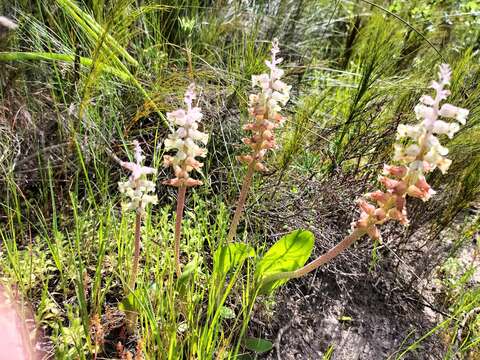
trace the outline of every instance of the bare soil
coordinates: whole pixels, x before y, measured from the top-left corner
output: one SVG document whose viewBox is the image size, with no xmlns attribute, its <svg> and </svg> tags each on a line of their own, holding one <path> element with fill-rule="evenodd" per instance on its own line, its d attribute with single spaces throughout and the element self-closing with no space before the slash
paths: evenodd
<svg viewBox="0 0 480 360">
<path fill-rule="evenodd" d="M 274 343 L 274 349 L 261 358 L 270 360 L 287 359 L 321 359 L 330 351 L 332 356 L 325 359 L 345 360 L 397 359 L 403 350 L 433 328 L 448 312 L 442 301 L 442 290 L 439 285 L 437 267 L 448 255 L 452 247 L 452 239 L 465 216 L 461 213 L 454 226 L 450 225 L 446 235 L 426 243 L 424 239 L 430 230 L 430 226 L 416 226 L 417 230 L 407 237 L 401 226 L 383 226 L 383 243 L 374 245 L 370 239 L 365 238 L 327 265 L 306 277 L 289 282 L 274 295 L 275 303 L 268 309 L 258 307 L 250 328 L 252 336 L 268 339 Z M 348 229 L 349 222 L 357 216 L 351 201 L 363 192 L 362 185 L 342 180 L 335 184 L 323 184 L 310 179 L 300 187 L 301 193 L 291 194 L 288 186 L 280 190 L 282 207 L 274 203 L 266 213 L 272 226 L 272 230 L 279 229 L 278 236 L 292 229 L 299 228 L 309 229 L 316 234 L 315 254 L 319 255 L 340 240 Z M 405 354 L 400 358 L 429 360 L 442 359 L 446 348 L 441 334 L 434 334 L 421 342 L 418 348 Z M 462 256 L 468 260 L 472 255 L 474 247 L 467 243 Z"/>
</svg>

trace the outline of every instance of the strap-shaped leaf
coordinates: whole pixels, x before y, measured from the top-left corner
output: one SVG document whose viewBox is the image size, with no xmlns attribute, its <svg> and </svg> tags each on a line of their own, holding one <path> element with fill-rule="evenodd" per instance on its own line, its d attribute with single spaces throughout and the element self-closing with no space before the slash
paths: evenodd
<svg viewBox="0 0 480 360">
<path fill-rule="evenodd" d="M 263 278 L 276 273 L 293 271 L 303 266 L 309 258 L 313 248 L 314 240 L 314 236 L 312 232 L 298 229 L 284 236 L 272 246 L 257 264 L 255 274 L 257 279 L 261 283 Z M 289 280 L 283 279 L 262 284 L 259 294 L 264 294 L 271 293 L 274 289 L 283 284 Z"/>
</svg>

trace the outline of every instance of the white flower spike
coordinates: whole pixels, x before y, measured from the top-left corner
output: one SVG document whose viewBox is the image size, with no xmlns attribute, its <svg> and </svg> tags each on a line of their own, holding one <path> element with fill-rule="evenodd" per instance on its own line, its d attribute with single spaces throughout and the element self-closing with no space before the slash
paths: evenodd
<svg viewBox="0 0 480 360">
<path fill-rule="evenodd" d="M 136 210 L 142 217 L 145 213 L 145 209 L 148 204 L 156 204 L 158 200 L 156 195 L 150 195 L 155 192 L 155 186 L 154 182 L 147 180 L 147 175 L 156 174 L 156 169 L 142 165 L 144 158 L 139 142 L 136 139 L 133 143 L 135 147 L 135 162 L 127 162 L 121 161 L 120 165 L 132 172 L 127 182 L 118 182 L 120 192 L 126 195 L 130 199 L 121 205 L 124 210 Z"/>
<path fill-rule="evenodd" d="M 177 151 L 174 156 L 164 155 L 164 166 L 172 166 L 176 177 L 163 182 L 165 184 L 178 187 L 183 186 L 189 187 L 202 184 L 201 180 L 197 180 L 190 177 L 190 173 L 193 169 L 198 170 L 204 165 L 194 158 L 199 157 L 205 157 L 207 150 L 198 144 L 206 145 L 208 141 L 208 134 L 198 130 L 198 124 L 203 116 L 199 107 L 194 107 L 192 101 L 196 99 L 195 84 L 191 83 L 185 94 L 184 101 L 188 108 L 184 109 L 180 109 L 167 113 L 167 119 L 173 124 L 177 126 L 177 130 L 170 134 L 164 142 L 166 151 L 173 150 Z"/>
</svg>

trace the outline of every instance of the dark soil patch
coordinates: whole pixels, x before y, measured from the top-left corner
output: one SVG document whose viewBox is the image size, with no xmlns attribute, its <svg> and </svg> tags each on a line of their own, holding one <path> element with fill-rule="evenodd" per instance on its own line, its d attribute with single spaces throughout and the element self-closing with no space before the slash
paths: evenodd
<svg viewBox="0 0 480 360">
<path fill-rule="evenodd" d="M 275 343 L 275 349 L 262 358 L 267 359 L 320 359 L 333 347 L 332 360 L 353 360 L 394 359 L 407 347 L 435 326 L 441 313 L 447 313 L 440 304 L 435 304 L 438 291 L 431 281 L 435 266 L 448 255 L 449 246 L 435 242 L 436 251 L 431 251 L 433 244 L 418 249 L 424 237 L 418 235 L 405 239 L 403 228 L 393 225 L 383 226 L 383 244 L 374 245 L 371 240 L 365 238 L 330 263 L 304 278 L 293 280 L 275 294 L 276 303 L 271 310 L 257 309 L 250 328 L 251 335 L 268 339 Z M 309 229 L 316 234 L 315 254 L 319 255 L 341 240 L 348 230 L 348 223 L 357 216 L 353 204 L 355 199 L 364 191 L 361 184 L 343 180 L 336 183 L 321 183 L 311 180 L 301 186 L 301 194 L 282 193 L 279 200 L 280 205 L 273 206 L 267 212 L 272 228 L 286 231 L 297 228 Z M 415 351 L 407 353 L 401 359 L 441 359 L 444 347 L 440 338 L 434 335 L 422 341 Z"/>
</svg>

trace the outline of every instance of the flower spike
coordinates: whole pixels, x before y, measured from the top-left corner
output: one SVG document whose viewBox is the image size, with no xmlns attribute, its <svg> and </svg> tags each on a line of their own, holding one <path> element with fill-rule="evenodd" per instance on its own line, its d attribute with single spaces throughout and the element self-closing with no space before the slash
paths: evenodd
<svg viewBox="0 0 480 360">
<path fill-rule="evenodd" d="M 352 224 L 353 229 L 366 233 L 373 239 L 380 239 L 375 227 L 389 220 L 396 220 L 405 225 L 409 223 L 406 214 L 406 195 L 427 201 L 436 193 L 427 182 L 425 176 L 438 167 L 443 174 L 449 169 L 451 161 L 445 157 L 448 153 L 448 149 L 442 145 L 437 135 L 446 135 L 451 139 L 461 126 L 465 124 L 469 111 L 447 103 L 440 105 L 451 93 L 444 87 L 450 83 L 451 73 L 450 67 L 445 63 L 439 66 L 438 80 L 432 82 L 430 87 L 435 90 L 435 96 L 423 95 L 415 109 L 416 116 L 420 122 L 415 125 L 409 125 L 399 124 L 397 131 L 397 139 L 408 139 L 412 142 L 406 146 L 394 144 L 395 153 L 394 158 L 400 165 L 384 165 L 384 176 L 379 177 L 380 183 L 386 188 L 386 192 L 378 191 L 366 195 L 375 205 L 366 206 L 364 199 L 360 203 L 360 219 Z M 449 122 L 439 119 L 439 117 L 455 119 L 457 122 Z M 376 217 L 377 212 L 386 216 Z"/>
<path fill-rule="evenodd" d="M 175 225 L 175 246 L 174 251 L 176 271 L 178 278 L 181 274 L 180 253 L 180 246 L 183 214 L 186 192 L 186 188 L 203 184 L 200 180 L 194 179 L 190 177 L 190 173 L 194 170 L 199 171 L 203 164 L 195 158 L 198 157 L 205 157 L 207 150 L 200 145 L 207 145 L 209 135 L 198 130 L 198 123 L 202 119 L 203 115 L 200 108 L 193 106 L 193 102 L 196 98 L 195 88 L 195 84 L 191 83 L 187 89 L 185 94 L 184 101 L 186 105 L 186 109 L 180 109 L 167 113 L 167 119 L 178 128 L 164 141 L 166 150 L 176 150 L 175 156 L 167 155 L 164 156 L 164 167 L 172 166 L 175 177 L 163 182 L 164 184 L 174 186 L 178 188 L 178 192 Z"/>
<path fill-rule="evenodd" d="M 134 239 L 134 245 L 133 262 L 127 293 L 134 290 L 139 269 L 141 240 L 141 229 L 142 219 L 146 214 L 145 209 L 148 204 L 156 204 L 158 200 L 156 195 L 152 195 L 155 191 L 155 183 L 147 179 L 147 175 L 156 174 L 156 169 L 142 165 L 145 158 L 139 143 L 136 139 L 133 143 L 135 148 L 134 158 L 136 162 L 127 162 L 116 159 L 120 165 L 131 172 L 128 181 L 118 183 L 120 192 L 126 195 L 130 200 L 122 204 L 123 211 L 132 210 L 136 211 Z M 136 324 L 136 320 L 137 316 L 135 312 L 129 312 L 126 315 L 127 331 L 133 334 Z"/>
<path fill-rule="evenodd" d="M 284 60 L 276 56 L 279 52 L 278 41 L 275 39 L 272 44 L 271 55 L 271 59 L 265 62 L 271 72 L 252 76 L 252 88 L 260 88 L 258 93 L 249 94 L 249 113 L 253 121 L 244 125 L 243 129 L 251 133 L 250 136 L 242 139 L 243 143 L 250 148 L 250 153 L 236 157 L 238 160 L 249 165 L 246 173 L 239 196 L 235 212 L 227 238 L 227 243 L 234 239 L 246 199 L 249 188 L 255 171 L 267 171 L 266 167 L 262 162 L 268 150 L 276 147 L 275 132 L 273 131 L 283 123 L 284 117 L 280 114 L 283 105 L 287 103 L 289 99 L 289 94 L 291 87 L 284 83 L 281 79 L 285 72 L 277 66 Z"/>
<path fill-rule="evenodd" d="M 134 139 L 135 155 L 135 162 L 128 162 L 120 161 L 120 165 L 131 172 L 129 179 L 125 182 L 119 182 L 119 191 L 124 194 L 129 198 L 129 201 L 122 203 L 123 210 L 136 210 L 142 217 L 145 213 L 145 209 L 148 204 L 157 204 L 157 196 L 149 194 L 155 191 L 155 186 L 154 182 L 147 180 L 146 175 L 156 174 L 156 169 L 149 167 L 143 165 L 144 156 L 142 154 L 142 150 L 138 141 Z"/>
<path fill-rule="evenodd" d="M 443 87 L 450 83 L 451 71 L 449 65 L 443 64 L 439 67 L 438 80 L 431 83 L 431 87 L 436 91 L 435 98 L 425 94 L 420 98 L 420 102 L 415 108 L 415 112 L 420 123 L 415 125 L 399 125 L 397 131 L 397 138 L 406 138 L 410 140 L 410 144 L 406 146 L 394 144 L 395 153 L 394 159 L 399 165 L 384 165 L 384 176 L 379 176 L 379 181 L 387 189 L 383 191 L 379 190 L 364 195 L 364 199 L 357 200 L 360 210 L 360 218 L 353 222 L 351 232 L 341 241 L 322 255 L 304 266 L 294 271 L 278 272 L 262 277 L 261 284 L 267 284 L 273 281 L 298 278 L 307 274 L 333 259 L 354 243 L 365 235 L 375 240 L 380 240 L 381 236 L 378 226 L 389 220 L 395 220 L 404 225 L 408 225 L 406 210 L 406 199 L 407 195 L 427 201 L 435 192 L 426 181 L 425 175 L 431 172 L 437 167 L 444 173 L 448 170 L 451 160 L 445 158 L 449 150 L 442 146 L 439 140 L 435 135 L 444 134 L 450 137 L 460 128 L 456 122 L 451 123 L 438 119 L 439 117 L 452 118 L 463 125 L 468 114 L 468 110 L 448 104 L 439 105 L 451 93 Z"/>
<path fill-rule="evenodd" d="M 271 55 L 271 60 L 266 60 L 266 65 L 270 70 L 270 74 L 252 75 L 252 88 L 260 87 L 260 92 L 249 95 L 249 112 L 252 117 L 253 121 L 245 125 L 243 129 L 252 133 L 250 137 L 243 139 L 243 142 L 251 148 L 251 155 L 244 155 L 239 157 L 239 160 L 248 164 L 254 161 L 256 170 L 263 171 L 267 169 L 261 162 L 268 150 L 276 147 L 275 135 L 274 130 L 283 123 L 284 118 L 280 113 L 284 104 L 288 103 L 291 86 L 289 86 L 280 79 L 285 72 L 277 66 L 284 60 L 276 57 L 279 51 L 278 42 L 275 38 L 272 44 Z"/>
<path fill-rule="evenodd" d="M 206 145 L 208 141 L 208 134 L 198 130 L 198 124 L 203 116 L 199 107 L 194 107 L 192 101 L 196 99 L 195 84 L 191 83 L 185 94 L 184 101 L 188 108 L 184 109 L 180 109 L 167 113 L 167 119 L 178 128 L 164 141 L 166 150 L 177 150 L 174 156 L 164 155 L 164 167 L 172 166 L 175 177 L 163 182 L 164 184 L 179 187 L 184 186 L 189 187 L 203 184 L 200 180 L 197 180 L 190 177 L 191 170 L 199 170 L 204 164 L 194 158 L 199 157 L 206 157 L 207 150 L 197 144 Z"/>
</svg>

